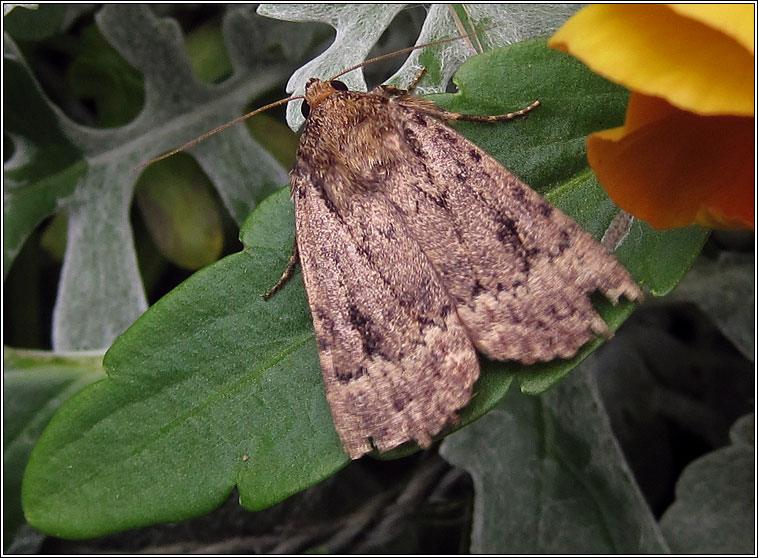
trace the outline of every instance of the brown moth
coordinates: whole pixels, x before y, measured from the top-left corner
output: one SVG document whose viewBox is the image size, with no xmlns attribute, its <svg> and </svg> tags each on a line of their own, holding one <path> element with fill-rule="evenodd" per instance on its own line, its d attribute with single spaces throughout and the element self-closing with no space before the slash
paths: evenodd
<svg viewBox="0 0 758 558">
<path fill-rule="evenodd" d="M 493 359 L 530 363 L 570 357 L 595 336 L 611 336 L 607 326 L 593 308 L 589 296 L 597 289 L 615 304 L 621 296 L 636 300 L 643 295 L 631 277 L 607 250 L 577 224 L 518 179 L 487 153 L 439 120 L 506 120 L 532 109 L 495 117 L 478 117 L 448 112 L 428 101 L 384 85 L 368 93 L 348 91 L 342 82 L 311 79 L 305 90 L 306 123 L 291 176 L 296 225 L 296 242 L 316 335 L 324 382 L 335 425 L 347 453 L 353 460 L 372 450 L 386 451 L 412 439 L 424 448 L 471 398 L 473 385 L 480 373 L 476 350 Z"/>
</svg>

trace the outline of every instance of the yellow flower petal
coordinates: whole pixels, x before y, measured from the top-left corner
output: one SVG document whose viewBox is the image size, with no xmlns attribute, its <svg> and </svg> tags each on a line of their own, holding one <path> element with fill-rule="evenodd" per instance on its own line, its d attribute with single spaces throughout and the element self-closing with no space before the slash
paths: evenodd
<svg viewBox="0 0 758 558">
<path fill-rule="evenodd" d="M 744 32 L 731 25 L 729 34 L 702 22 L 705 16 L 699 18 L 685 17 L 681 12 L 694 12 L 691 8 L 680 7 L 678 11 L 664 5 L 605 5 L 599 4 L 584 8 L 565 23 L 549 41 L 548 45 L 568 52 L 581 60 L 595 72 L 632 90 L 664 98 L 678 107 L 702 114 L 754 115 L 754 55 L 743 44 Z M 726 10 L 733 8 L 741 14 L 744 8 L 737 6 L 721 6 Z M 724 17 L 718 21 L 736 20 L 738 16 Z M 753 15 L 747 19 L 752 30 Z"/>
<path fill-rule="evenodd" d="M 702 116 L 678 109 L 661 99 L 633 93 L 630 100 L 625 126 L 589 135 L 587 144 L 589 161 L 598 179 L 618 206 L 658 229 L 672 228 L 697 223 L 716 228 L 752 228 L 754 220 L 755 191 L 754 160 L 754 126 L 752 118 L 731 116 Z"/>
<path fill-rule="evenodd" d="M 754 26 L 755 8 L 753 4 L 669 4 L 669 8 L 679 14 L 721 31 L 734 39 L 752 54 L 754 54 Z"/>
</svg>

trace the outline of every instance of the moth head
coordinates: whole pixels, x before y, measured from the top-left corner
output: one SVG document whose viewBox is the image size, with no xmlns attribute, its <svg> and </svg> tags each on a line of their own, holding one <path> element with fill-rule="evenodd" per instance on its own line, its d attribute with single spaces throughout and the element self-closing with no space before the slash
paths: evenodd
<svg viewBox="0 0 758 558">
<path fill-rule="evenodd" d="M 305 87 L 305 99 L 301 106 L 302 115 L 307 118 L 310 113 L 311 108 L 316 106 L 328 97 L 338 91 L 348 91 L 348 87 L 343 82 L 336 80 L 323 81 L 316 78 L 310 78 Z"/>
</svg>

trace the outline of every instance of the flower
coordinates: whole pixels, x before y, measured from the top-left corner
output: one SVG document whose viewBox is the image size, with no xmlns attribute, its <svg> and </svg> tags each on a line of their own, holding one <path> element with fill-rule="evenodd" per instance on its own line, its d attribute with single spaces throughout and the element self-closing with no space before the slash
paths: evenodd
<svg viewBox="0 0 758 558">
<path fill-rule="evenodd" d="M 549 41 L 548 45 L 572 54 L 597 73 L 632 90 L 624 126 L 591 134 L 587 142 L 588 162 L 616 205 L 660 230 L 696 223 L 714 228 L 752 228 L 754 220 L 755 179 L 754 172 L 754 5 L 616 5 L 587 6 L 566 22 Z"/>
</svg>

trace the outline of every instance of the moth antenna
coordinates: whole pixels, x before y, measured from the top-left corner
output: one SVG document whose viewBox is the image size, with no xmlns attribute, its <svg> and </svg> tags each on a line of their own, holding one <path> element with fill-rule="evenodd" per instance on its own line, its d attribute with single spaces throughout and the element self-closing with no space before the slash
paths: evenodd
<svg viewBox="0 0 758 558">
<path fill-rule="evenodd" d="M 344 70 L 328 79 L 327 81 L 333 80 L 345 74 L 373 63 L 379 61 L 402 54 L 411 52 L 418 49 L 434 46 L 468 38 L 482 32 L 487 31 L 498 26 L 492 26 L 477 32 L 439 40 L 423 44 L 405 48 L 389 53 L 370 59 Z"/>
<path fill-rule="evenodd" d="M 203 141 L 209 137 L 225 129 L 235 125 L 249 118 L 276 106 L 298 99 L 304 99 L 305 95 L 298 95 L 282 99 L 269 104 L 254 110 L 233 120 L 219 126 L 214 129 L 203 134 L 179 147 L 138 166 L 137 169 L 144 168 L 152 164 L 170 157 L 195 145 Z"/>
<path fill-rule="evenodd" d="M 296 95 L 277 101 L 248 113 L 207 132 L 177 148 L 150 160 L 136 167 L 138 169 L 144 168 L 159 161 L 166 159 L 199 143 L 211 136 L 227 128 L 235 125 L 257 114 L 274 107 L 298 99 L 305 99 L 305 95 Z M 395 56 L 416 50 L 468 38 L 476 33 L 471 33 L 463 35 L 435 41 L 402 49 L 370 59 L 344 70 L 330 78 L 327 81 L 333 80 L 345 74 L 370 64 L 379 61 Z M 483 32 L 498 26 L 493 26 L 478 32 Z"/>
</svg>

